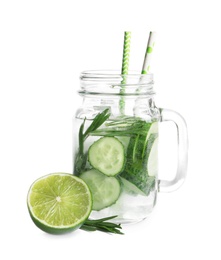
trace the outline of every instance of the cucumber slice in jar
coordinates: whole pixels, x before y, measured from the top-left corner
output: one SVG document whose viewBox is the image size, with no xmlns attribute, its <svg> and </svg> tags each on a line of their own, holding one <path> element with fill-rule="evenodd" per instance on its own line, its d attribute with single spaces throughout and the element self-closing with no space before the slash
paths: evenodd
<svg viewBox="0 0 221 260">
<path fill-rule="evenodd" d="M 102 137 L 91 145 L 89 149 L 88 155 L 88 159 L 91 165 L 96 169 L 108 176 L 114 176 L 120 173 L 124 169 L 125 159 L 125 152 L 123 144 L 116 138 L 114 137 Z"/>
<path fill-rule="evenodd" d="M 118 199 L 120 195 L 121 189 L 120 182 L 114 177 L 109 177 L 94 169 L 90 170 L 82 173 L 79 177 L 87 184 L 92 194 L 93 202 L 92 210 L 97 210 L 97 211 L 110 206 L 115 203 Z"/>
<path fill-rule="evenodd" d="M 129 146 L 128 144 L 126 159 L 127 157 L 126 165 L 124 170 L 119 177 L 122 177 L 134 185 L 145 194 L 148 196 L 152 188 L 155 184 L 155 177 L 157 174 L 157 143 L 158 142 L 154 143 L 158 136 L 158 127 L 157 122 L 152 123 L 146 122 L 142 122 L 141 127 L 142 125 L 142 131 L 135 133 L 130 139 Z M 152 154 L 150 158 L 150 153 Z M 153 151 L 151 151 L 153 147 Z"/>
</svg>

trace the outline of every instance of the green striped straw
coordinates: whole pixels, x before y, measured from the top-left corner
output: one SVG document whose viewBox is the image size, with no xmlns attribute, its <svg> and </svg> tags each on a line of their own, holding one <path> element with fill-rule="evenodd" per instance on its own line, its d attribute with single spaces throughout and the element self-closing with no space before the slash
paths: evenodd
<svg viewBox="0 0 221 260">
<path fill-rule="evenodd" d="M 131 36 L 131 32 L 126 31 L 125 33 L 124 31 L 124 39 L 123 54 L 122 65 L 121 74 L 124 75 L 128 75 L 129 66 L 130 48 Z M 120 108 L 121 114 L 124 114 L 125 104 L 124 96 L 122 96 L 121 95 L 120 104 Z M 123 80 L 121 81 L 122 87 L 120 91 L 120 94 L 123 95 L 125 92 L 125 86 L 124 86 L 126 83 L 126 77 L 123 77 Z"/>
<path fill-rule="evenodd" d="M 141 74 L 147 74 L 149 72 L 150 68 L 150 62 L 154 46 L 155 42 L 155 38 L 156 34 L 155 32 L 150 32 L 147 46 L 144 60 Z"/>
</svg>

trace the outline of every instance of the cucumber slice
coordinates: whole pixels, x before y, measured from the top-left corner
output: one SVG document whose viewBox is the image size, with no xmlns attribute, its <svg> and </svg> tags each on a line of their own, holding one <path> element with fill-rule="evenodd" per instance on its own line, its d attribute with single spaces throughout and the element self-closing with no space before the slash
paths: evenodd
<svg viewBox="0 0 221 260">
<path fill-rule="evenodd" d="M 157 122 L 149 123 L 143 122 L 143 128 L 142 126 L 143 131 L 135 133 L 135 135 L 131 137 L 127 150 L 127 158 L 126 165 L 124 170 L 121 174 L 121 178 L 122 177 L 133 184 L 144 193 L 148 195 L 151 189 L 155 182 L 155 177 L 157 170 L 157 154 L 157 142 L 154 146 L 154 150 L 149 158 L 154 143 L 158 135 L 158 126 Z M 148 169 L 151 173 L 149 174 Z"/>
<path fill-rule="evenodd" d="M 153 144 L 149 154 L 148 161 L 148 175 L 151 176 L 157 176 L 158 168 L 158 138 L 156 138 Z"/>
<path fill-rule="evenodd" d="M 85 181 L 85 182 L 88 186 L 92 194 L 93 202 L 92 210 L 97 210 L 97 211 L 110 206 L 115 203 L 118 199 L 120 195 L 121 189 L 120 182 L 114 177 L 109 177 L 105 175 L 94 169 L 92 169 L 81 174 L 79 177 Z"/>
<path fill-rule="evenodd" d="M 102 137 L 97 141 L 92 144 L 89 149 L 88 158 L 91 165 L 96 169 L 108 176 L 114 176 L 122 171 L 124 167 L 125 157 L 125 152 L 123 144 L 116 138 L 114 137 Z"/>
</svg>

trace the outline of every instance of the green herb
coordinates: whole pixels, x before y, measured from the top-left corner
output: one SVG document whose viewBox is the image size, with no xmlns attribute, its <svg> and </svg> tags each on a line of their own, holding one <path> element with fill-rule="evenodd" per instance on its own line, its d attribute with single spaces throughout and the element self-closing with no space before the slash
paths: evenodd
<svg viewBox="0 0 221 260">
<path fill-rule="evenodd" d="M 124 120 L 116 122 L 113 121 L 109 123 L 107 123 L 104 125 L 108 128 L 104 128 L 93 131 L 89 134 L 92 136 L 129 136 L 129 137 L 137 135 L 138 132 L 141 135 L 146 135 L 146 134 L 149 129 L 151 125 L 151 123 L 146 123 L 146 122 L 139 119 L 133 118 L 125 118 Z"/>
<path fill-rule="evenodd" d="M 87 140 L 86 139 L 89 135 L 89 134 L 99 128 L 110 116 L 110 114 L 109 109 L 105 109 L 105 110 L 97 115 L 93 120 L 91 124 L 82 136 L 83 137 L 83 141 Z"/>
<path fill-rule="evenodd" d="M 92 132 L 96 131 L 110 116 L 110 114 L 109 109 L 105 109 L 104 111 L 96 115 L 92 122 L 85 132 L 84 131 L 86 117 L 84 120 L 79 130 L 79 149 L 75 159 L 75 174 L 78 175 L 83 171 L 85 170 L 86 163 L 87 159 L 87 153 L 84 153 L 84 143 L 85 141 L 91 133 Z"/>
<path fill-rule="evenodd" d="M 121 174 L 121 176 L 136 186 L 143 192 L 144 192 L 147 196 L 155 184 L 155 176 L 149 176 L 147 167 L 149 155 L 154 142 L 158 135 L 156 134 L 152 134 L 147 138 L 149 129 L 150 129 L 151 124 L 146 122 L 146 126 L 144 126 L 143 130 L 145 134 L 141 131 L 142 132 L 138 131 L 137 134 L 131 137 L 130 140 L 127 151 L 127 157 L 126 166 L 124 170 Z"/>
<path fill-rule="evenodd" d="M 81 229 L 87 231 L 100 231 L 108 233 L 120 234 L 124 234 L 120 231 L 122 225 L 109 222 L 105 222 L 118 216 L 110 216 L 112 217 L 108 217 L 100 219 L 93 220 L 87 219 L 84 223 L 80 228 Z"/>
</svg>

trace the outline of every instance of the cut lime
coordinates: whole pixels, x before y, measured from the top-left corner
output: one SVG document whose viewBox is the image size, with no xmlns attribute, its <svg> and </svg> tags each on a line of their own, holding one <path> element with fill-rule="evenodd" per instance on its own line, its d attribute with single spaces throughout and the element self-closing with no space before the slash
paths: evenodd
<svg viewBox="0 0 221 260">
<path fill-rule="evenodd" d="M 36 180 L 31 186 L 28 193 L 27 202 L 29 212 L 34 223 L 42 230 L 49 233 L 58 234 L 72 231 L 80 227 L 89 216 L 92 208 L 92 197 L 89 189 L 86 183 L 81 179 L 68 173 L 54 173 L 42 177 Z"/>
</svg>

